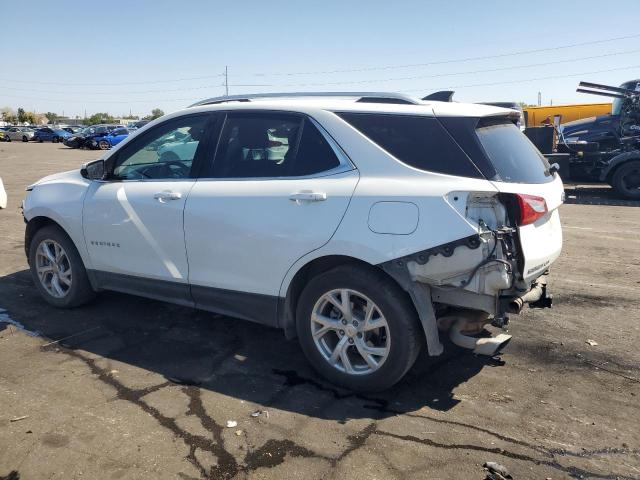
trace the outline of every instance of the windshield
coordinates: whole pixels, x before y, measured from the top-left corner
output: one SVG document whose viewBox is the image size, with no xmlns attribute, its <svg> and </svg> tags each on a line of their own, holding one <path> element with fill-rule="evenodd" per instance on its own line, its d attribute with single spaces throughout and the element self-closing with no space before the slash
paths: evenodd
<svg viewBox="0 0 640 480">
<path fill-rule="evenodd" d="M 552 181 L 553 177 L 549 172 L 549 165 L 546 159 L 521 131 L 511 122 L 481 122 L 476 130 L 477 135 L 488 158 L 491 162 L 500 178 L 500 181 L 520 183 L 546 183 Z"/>
</svg>

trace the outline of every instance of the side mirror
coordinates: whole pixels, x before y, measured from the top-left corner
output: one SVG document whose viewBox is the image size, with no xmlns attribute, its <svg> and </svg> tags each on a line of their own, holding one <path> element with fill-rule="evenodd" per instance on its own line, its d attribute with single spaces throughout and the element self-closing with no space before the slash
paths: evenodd
<svg viewBox="0 0 640 480">
<path fill-rule="evenodd" d="M 104 160 L 100 159 L 83 165 L 80 172 L 83 177 L 90 180 L 104 180 L 106 177 L 106 168 Z"/>
</svg>

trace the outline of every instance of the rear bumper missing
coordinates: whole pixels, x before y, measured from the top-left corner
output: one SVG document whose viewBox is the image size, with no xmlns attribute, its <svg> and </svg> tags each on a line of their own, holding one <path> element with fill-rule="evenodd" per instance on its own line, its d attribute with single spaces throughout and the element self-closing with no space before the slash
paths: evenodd
<svg viewBox="0 0 640 480">
<path fill-rule="evenodd" d="M 552 295 L 548 291 L 547 278 L 548 280 L 548 270 L 532 283 L 530 290 L 518 296 L 501 297 L 501 310 L 507 313 L 519 314 L 525 305 L 528 304 L 530 308 L 551 308 L 553 299 Z"/>
</svg>

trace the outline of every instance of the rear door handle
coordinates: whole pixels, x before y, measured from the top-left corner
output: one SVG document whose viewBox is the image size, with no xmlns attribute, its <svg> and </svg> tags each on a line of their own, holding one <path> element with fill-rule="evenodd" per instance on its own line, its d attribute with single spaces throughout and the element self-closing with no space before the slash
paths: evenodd
<svg viewBox="0 0 640 480">
<path fill-rule="evenodd" d="M 177 200 L 181 198 L 182 198 L 182 194 L 180 192 L 176 192 L 170 191 L 166 191 L 158 192 L 154 194 L 153 198 L 157 200 L 161 203 L 165 203 L 168 201 L 173 200 Z"/>
<path fill-rule="evenodd" d="M 309 202 L 317 202 L 324 201 L 328 198 L 325 192 L 298 192 L 290 195 L 289 199 L 299 204 Z"/>
</svg>

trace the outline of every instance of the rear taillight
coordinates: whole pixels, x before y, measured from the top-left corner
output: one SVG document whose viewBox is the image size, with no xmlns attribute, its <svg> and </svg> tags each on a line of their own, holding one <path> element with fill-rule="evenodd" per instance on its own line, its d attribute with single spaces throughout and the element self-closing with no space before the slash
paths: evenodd
<svg viewBox="0 0 640 480">
<path fill-rule="evenodd" d="M 546 202 L 544 198 L 536 196 L 523 194 L 516 194 L 515 196 L 518 202 L 520 214 L 518 224 L 521 225 L 527 225 L 533 223 L 546 214 L 548 211 Z"/>
</svg>

